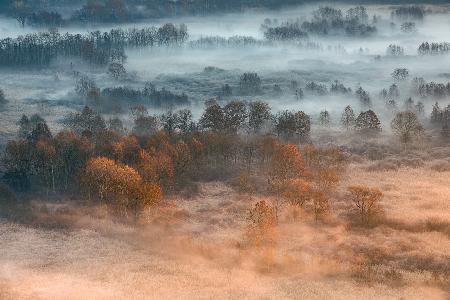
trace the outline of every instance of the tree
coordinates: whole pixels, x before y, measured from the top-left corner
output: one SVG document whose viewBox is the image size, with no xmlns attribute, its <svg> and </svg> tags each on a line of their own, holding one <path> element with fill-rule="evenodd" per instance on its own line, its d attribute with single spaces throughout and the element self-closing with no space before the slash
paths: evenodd
<svg viewBox="0 0 450 300">
<path fill-rule="evenodd" d="M 112 78 L 116 79 L 116 80 L 125 78 L 126 74 L 126 71 L 124 66 L 123 65 L 123 64 L 116 62 L 112 62 L 108 67 L 108 73 Z"/>
<path fill-rule="evenodd" d="M 208 104 L 203 114 L 200 119 L 199 123 L 201 128 L 218 132 L 222 131 L 224 128 L 224 118 L 225 120 L 224 112 L 220 105 L 215 102 Z"/>
<path fill-rule="evenodd" d="M 233 92 L 232 94 L 232 89 L 230 85 L 228 84 L 224 84 L 226 85 L 223 85 L 221 89 L 221 93 L 220 95 L 224 97 L 228 97 L 232 96 Z"/>
<path fill-rule="evenodd" d="M 442 128 L 441 135 L 445 138 L 446 138 L 450 137 L 450 105 L 446 107 L 442 114 Z"/>
<path fill-rule="evenodd" d="M 49 128 L 45 121 L 36 124 L 30 134 L 27 138 L 27 140 L 34 144 L 35 144 L 40 140 L 50 140 L 52 137 L 52 135 Z"/>
<path fill-rule="evenodd" d="M 341 120 L 341 124 L 343 128 L 344 128 L 348 131 L 354 129 L 355 125 L 356 118 L 353 109 L 352 110 L 351 106 L 347 106 L 344 110 L 342 114 Z"/>
<path fill-rule="evenodd" d="M 330 204 L 329 205 L 329 200 L 325 192 L 318 190 L 314 190 L 311 195 L 313 207 L 314 216 L 316 221 L 327 213 L 329 212 Z"/>
<path fill-rule="evenodd" d="M 440 107 L 438 102 L 436 102 L 433 106 L 430 119 L 431 123 L 435 125 L 438 124 L 439 124 L 443 121 L 442 120 L 443 113 Z"/>
<path fill-rule="evenodd" d="M 389 45 L 386 51 L 386 54 L 389 56 L 395 56 L 393 57 L 403 56 L 404 54 L 404 49 L 400 46 L 392 44 L 390 45 Z"/>
<path fill-rule="evenodd" d="M 4 181 L 15 190 L 23 192 L 28 190 L 31 186 L 32 166 L 32 148 L 31 144 L 22 140 L 17 141 L 9 141 L 6 146 L 3 157 L 2 162 L 5 166 L 5 173 L 3 177 Z"/>
<path fill-rule="evenodd" d="M 156 117 L 152 116 L 145 116 L 143 117 L 139 117 L 135 120 L 134 125 L 132 132 L 138 136 L 146 137 L 150 136 L 155 133 L 158 129 L 158 121 Z"/>
<path fill-rule="evenodd" d="M 20 24 L 23 27 L 25 27 L 26 21 L 31 11 L 31 7 L 25 2 L 27 1 L 19 0 L 13 2 L 13 9 L 14 15 L 16 19 Z"/>
<path fill-rule="evenodd" d="M 246 105 L 241 101 L 232 101 L 227 104 L 223 109 L 224 124 L 224 129 L 228 132 L 233 134 L 237 134 L 238 130 L 243 127 L 248 117 Z"/>
<path fill-rule="evenodd" d="M 399 112 L 391 122 L 391 127 L 395 134 L 399 136 L 401 142 L 406 145 L 411 142 L 413 138 L 419 136 L 423 131 L 422 125 L 414 112 L 410 111 L 406 111 L 404 112 Z"/>
<path fill-rule="evenodd" d="M 147 108 L 143 105 L 136 105 L 131 107 L 130 108 L 130 113 L 134 121 L 140 118 L 148 116 L 148 112 Z"/>
<path fill-rule="evenodd" d="M 283 185 L 286 181 L 291 179 L 301 177 L 304 171 L 304 163 L 301 155 L 298 149 L 295 145 L 289 144 L 282 144 L 277 146 L 274 154 L 271 161 L 269 176 L 271 181 L 275 184 L 279 184 Z"/>
<path fill-rule="evenodd" d="M 162 197 L 162 193 L 160 188 L 156 183 L 142 184 L 142 178 L 136 170 L 128 166 L 119 164 L 105 157 L 98 157 L 89 159 L 86 165 L 82 180 L 89 189 L 95 191 L 102 202 L 106 203 L 112 209 L 114 213 L 123 216 L 127 216 L 131 213 L 136 221 L 140 212 L 146 207 L 159 202 Z"/>
<path fill-rule="evenodd" d="M 7 101 L 7 99 L 6 99 L 4 91 L 1 89 L 0 90 L 0 105 L 2 105 L 6 103 Z"/>
<path fill-rule="evenodd" d="M 409 75 L 409 73 L 408 69 L 404 68 L 396 68 L 391 75 L 392 76 L 394 80 L 398 81 L 402 81 L 406 79 Z"/>
<path fill-rule="evenodd" d="M 408 111 L 413 111 L 415 110 L 415 106 L 414 102 L 410 96 L 405 102 L 404 105 L 405 110 Z"/>
<path fill-rule="evenodd" d="M 110 118 L 107 123 L 108 123 L 108 129 L 118 133 L 121 134 L 122 134 L 126 131 L 125 130 L 123 123 L 121 119 L 117 117 L 112 117 L 114 118 Z"/>
<path fill-rule="evenodd" d="M 279 136 L 283 136 L 284 138 L 289 139 L 295 138 L 301 141 L 303 140 L 307 140 L 309 137 L 311 126 L 310 116 L 301 111 L 295 112 L 285 110 L 277 114 L 275 121 L 275 128 L 276 132 Z"/>
<path fill-rule="evenodd" d="M 14 213 L 14 212 L 17 208 L 18 202 L 16 196 L 13 191 L 12 191 L 5 185 L 0 183 L 0 216 L 3 217 L 11 217 Z"/>
<path fill-rule="evenodd" d="M 328 111 L 326 110 L 321 112 L 320 111 L 319 120 L 319 124 L 324 127 L 329 127 L 331 123 L 330 115 Z"/>
<path fill-rule="evenodd" d="M 379 203 L 383 196 L 382 192 L 375 188 L 370 188 L 366 186 L 360 185 L 348 187 L 348 191 L 350 192 L 350 197 L 357 209 L 359 214 L 361 223 L 365 225 L 369 225 L 373 218 L 379 210 Z"/>
<path fill-rule="evenodd" d="M 359 100 L 362 106 L 362 107 L 367 108 L 371 106 L 371 100 L 369 95 L 366 91 L 361 88 L 363 87 L 359 87 L 356 91 L 355 93 Z"/>
<path fill-rule="evenodd" d="M 106 128 L 106 123 L 104 119 L 97 113 L 89 107 L 85 106 L 81 112 L 74 113 L 70 113 L 69 115 L 65 117 L 64 122 L 65 125 L 72 130 L 80 134 L 87 131 L 93 134 L 97 133 L 97 132 Z"/>
<path fill-rule="evenodd" d="M 414 109 L 416 113 L 419 118 L 424 118 L 425 114 L 425 107 L 423 103 L 419 101 L 414 107 Z"/>
<path fill-rule="evenodd" d="M 270 122 L 272 116 L 271 115 L 271 110 L 268 104 L 264 102 L 258 101 L 254 101 L 256 102 L 251 102 L 249 105 L 249 116 L 248 121 L 250 130 L 255 134 L 258 134 L 266 123 Z"/>
<path fill-rule="evenodd" d="M 416 32 L 416 27 L 414 22 L 406 22 L 401 24 L 401 31 L 405 33 L 411 33 Z"/>
<path fill-rule="evenodd" d="M 175 114 L 170 110 L 169 111 L 165 113 L 160 116 L 160 121 L 164 130 L 170 135 L 173 135 L 176 129 L 177 119 L 177 115 Z"/>
<path fill-rule="evenodd" d="M 186 134 L 194 130 L 196 125 L 193 121 L 193 117 L 191 111 L 188 109 L 184 109 L 179 111 L 176 113 L 176 127 L 181 133 Z"/>
<path fill-rule="evenodd" d="M 288 181 L 283 189 L 283 197 L 292 205 L 296 205 L 300 207 L 303 207 L 305 203 L 311 199 L 312 193 L 312 188 L 311 183 L 305 180 L 299 178 L 295 178 Z"/>
<path fill-rule="evenodd" d="M 271 244 L 274 242 L 275 234 L 275 230 L 277 223 L 275 209 L 267 204 L 264 200 L 260 200 L 262 201 L 257 202 L 253 208 L 249 211 L 248 216 L 249 225 L 247 234 L 252 244 L 257 246 Z"/>
<path fill-rule="evenodd" d="M 240 88 L 241 94 L 246 95 L 256 95 L 260 93 L 261 91 L 261 80 L 257 73 L 243 73 L 245 74 L 241 75 L 239 84 Z"/>
<path fill-rule="evenodd" d="M 358 116 L 356 120 L 356 129 L 361 133 L 375 134 L 380 132 L 381 130 L 381 124 L 377 116 L 372 110 L 369 110 L 365 112 L 361 112 Z"/>
<path fill-rule="evenodd" d="M 388 96 L 390 99 L 394 99 L 394 100 L 399 98 L 400 94 L 398 87 L 396 84 L 392 84 L 389 89 Z"/>
<path fill-rule="evenodd" d="M 158 184 L 152 183 L 143 183 L 140 187 L 136 189 L 135 194 L 131 198 L 127 204 L 127 209 L 131 211 L 134 215 L 135 222 L 139 219 L 139 214 L 147 208 L 152 207 L 159 204 L 163 198 L 163 193 L 161 188 Z"/>
</svg>

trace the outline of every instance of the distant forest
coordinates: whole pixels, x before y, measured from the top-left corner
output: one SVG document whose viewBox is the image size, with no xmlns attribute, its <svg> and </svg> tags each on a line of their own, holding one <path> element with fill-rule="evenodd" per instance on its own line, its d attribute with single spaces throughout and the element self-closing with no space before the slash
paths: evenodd
<svg viewBox="0 0 450 300">
<path fill-rule="evenodd" d="M 308 4 L 317 4 L 319 1 L 301 0 L 182 0 L 177 1 L 161 0 L 77 0 L 73 1 L 39 0 L 0 0 L 0 7 L 1 11 L 12 17 L 16 18 L 21 25 L 59 27 L 69 23 L 103 22 L 110 23 L 135 21 L 140 19 L 170 17 L 188 15 L 201 15 L 242 11 L 248 9 L 277 9 L 291 5 Z M 376 1 L 380 4 L 408 4 L 419 3 L 419 1 L 411 0 L 406 1 L 398 0 Z M 361 1 L 342 1 L 342 3 L 355 3 L 360 4 L 369 3 L 369 0 Z M 420 3 L 428 3 L 432 4 L 447 3 L 447 1 L 420 1 Z M 64 15 L 60 10 L 64 10 Z"/>
</svg>

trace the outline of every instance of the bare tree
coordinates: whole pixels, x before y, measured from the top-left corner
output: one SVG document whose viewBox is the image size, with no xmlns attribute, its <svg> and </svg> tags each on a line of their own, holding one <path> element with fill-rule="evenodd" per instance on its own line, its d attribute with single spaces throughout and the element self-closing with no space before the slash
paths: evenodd
<svg viewBox="0 0 450 300">
<path fill-rule="evenodd" d="M 411 142 L 414 138 L 419 136 L 423 131 L 423 127 L 419 120 L 414 112 L 410 111 L 401 112 L 397 113 L 391 123 L 391 127 L 395 134 L 399 136 L 401 142 L 406 145 Z"/>
</svg>

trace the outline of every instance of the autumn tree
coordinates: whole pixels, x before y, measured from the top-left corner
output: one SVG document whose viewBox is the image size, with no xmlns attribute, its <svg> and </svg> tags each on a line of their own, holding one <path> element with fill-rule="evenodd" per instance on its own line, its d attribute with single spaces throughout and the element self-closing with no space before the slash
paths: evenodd
<svg viewBox="0 0 450 300">
<path fill-rule="evenodd" d="M 322 218 L 329 212 L 330 206 L 329 198 L 327 194 L 323 191 L 321 191 L 316 189 L 311 193 L 312 203 L 312 207 L 315 219 L 317 221 Z"/>
<path fill-rule="evenodd" d="M 96 192 L 100 200 L 111 208 L 115 214 L 122 216 L 131 216 L 136 220 L 143 209 L 160 201 L 162 197 L 162 192 L 159 186 L 154 183 L 143 184 L 140 174 L 134 169 L 126 165 L 118 164 L 108 158 L 102 157 L 96 157 L 89 160 L 86 165 L 82 180 L 89 189 Z"/>
<path fill-rule="evenodd" d="M 285 185 L 283 192 L 283 197 L 292 205 L 296 205 L 300 207 L 304 207 L 305 203 L 311 199 L 312 195 L 312 188 L 311 183 L 303 179 L 297 178 L 288 181 Z"/>
<path fill-rule="evenodd" d="M 362 185 L 356 185 L 348 188 L 349 194 L 350 192 L 350 197 L 355 206 L 357 210 L 362 224 L 368 225 L 372 222 L 374 217 L 380 210 L 379 203 L 383 196 L 382 192 L 378 189 L 374 188 L 370 188 L 366 186 Z"/>
<path fill-rule="evenodd" d="M 252 244 L 258 246 L 265 246 L 273 244 L 275 242 L 276 234 L 276 229 L 277 221 L 275 209 L 268 204 L 264 200 L 260 200 L 262 201 L 257 202 L 254 207 L 250 210 L 248 214 L 248 218 L 249 224 L 247 234 Z"/>
<path fill-rule="evenodd" d="M 296 146 L 291 144 L 279 144 L 276 148 L 271 161 L 269 173 L 269 182 L 271 188 L 276 195 L 276 200 L 277 202 L 275 207 L 277 219 L 278 217 L 279 206 L 281 205 L 281 201 L 280 197 L 283 190 L 289 180 L 299 178 L 304 175 L 304 163 L 300 152 Z"/>
<path fill-rule="evenodd" d="M 401 112 L 397 113 L 391 123 L 391 127 L 395 134 L 398 135 L 401 143 L 405 144 L 405 146 L 413 140 L 413 138 L 418 137 L 423 131 L 423 127 L 417 116 L 414 112 L 410 111 Z"/>
<path fill-rule="evenodd" d="M 356 119 L 353 109 L 352 110 L 351 106 L 346 106 L 342 114 L 341 119 L 341 123 L 342 127 L 346 129 L 348 131 L 354 129 L 355 125 Z"/>
</svg>

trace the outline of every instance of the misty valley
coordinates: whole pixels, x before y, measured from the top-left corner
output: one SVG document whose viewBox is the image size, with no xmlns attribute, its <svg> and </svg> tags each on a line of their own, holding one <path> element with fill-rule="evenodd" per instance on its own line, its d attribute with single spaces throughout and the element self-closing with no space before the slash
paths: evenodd
<svg viewBox="0 0 450 300">
<path fill-rule="evenodd" d="M 449 299 L 450 287 L 450 5 L 442 1 L 399 1 L 323 2 L 295 0 L 172 0 L 5 0 L 0 3 L 0 299 Z"/>
</svg>

